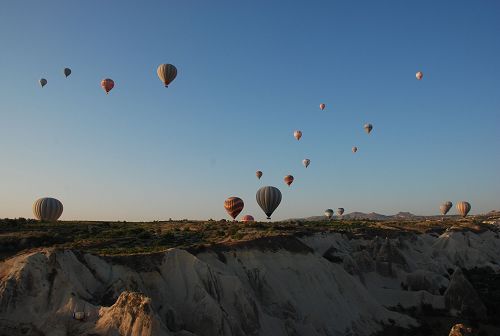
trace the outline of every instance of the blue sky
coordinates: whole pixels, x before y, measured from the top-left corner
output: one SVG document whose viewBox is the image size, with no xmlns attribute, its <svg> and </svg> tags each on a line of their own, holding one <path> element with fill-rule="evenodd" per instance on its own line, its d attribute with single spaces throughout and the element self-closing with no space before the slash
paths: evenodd
<svg viewBox="0 0 500 336">
<path fill-rule="evenodd" d="M 1 1 L 0 6 L 0 147 L 1 159 L 0 217 L 32 217 L 31 204 L 37 197 L 50 196 L 60 199 L 65 207 L 62 219 L 117 220 L 147 220 L 177 218 L 228 218 L 222 206 L 225 198 L 239 195 L 246 203 L 242 213 L 265 219 L 255 200 L 255 192 L 263 184 L 280 187 L 284 198 L 273 219 L 319 215 L 327 208 L 345 207 L 346 211 L 393 213 L 404 210 L 419 214 L 437 214 L 440 202 L 469 200 L 474 214 L 500 208 L 500 131 L 500 3 L 496 1 L 271 1 L 44 1 Z M 166 90 L 155 75 L 157 65 L 170 62 L 178 67 L 178 77 Z M 99 83 L 106 76 L 115 80 L 115 89 L 106 97 Z M 369 121 L 375 126 L 371 135 L 365 135 L 362 125 Z M 282 180 L 289 173 L 297 178 L 289 189 Z M 303 130 L 303 138 L 298 142 L 292 137 L 295 129 Z M 66 65 L 74 72 L 67 80 L 62 72 Z M 47 77 L 48 85 L 41 90 L 37 81 Z M 423 81 L 414 79 L 417 70 L 425 72 Z M 300 161 L 310 157 L 311 165 L 305 170 Z M 258 168 L 265 173 L 260 182 L 254 175 Z M 325 112 L 318 109 L 321 102 L 328 104 Z M 358 154 L 351 153 L 351 146 L 358 146 Z"/>
</svg>

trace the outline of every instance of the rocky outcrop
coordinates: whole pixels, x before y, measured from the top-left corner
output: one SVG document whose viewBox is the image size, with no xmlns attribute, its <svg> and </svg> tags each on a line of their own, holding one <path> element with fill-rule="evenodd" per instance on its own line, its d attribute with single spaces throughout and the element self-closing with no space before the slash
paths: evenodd
<svg viewBox="0 0 500 336">
<path fill-rule="evenodd" d="M 479 319 L 485 318 L 487 313 L 486 307 L 484 306 L 474 288 L 466 278 L 460 268 L 456 268 L 451 278 L 449 286 L 445 292 L 444 295 L 446 307 L 455 314 L 465 313 L 469 315 L 472 315 Z"/>
<path fill-rule="evenodd" d="M 190 250 L 174 249 L 152 254 L 105 257 L 76 251 L 47 249 L 27 252 L 0 262 L 0 335 L 108 335 L 147 336 L 151 335 L 198 336 L 212 335 L 261 336 L 309 335 L 316 336 L 373 335 L 385 325 L 409 327 L 418 325 L 412 317 L 393 311 L 448 310 L 456 314 L 480 317 L 488 313 L 471 284 L 459 268 L 450 278 L 447 270 L 463 265 L 473 265 L 499 272 L 500 240 L 495 232 L 480 233 L 449 231 L 441 235 L 430 234 L 414 235 L 387 239 L 359 237 L 355 238 L 339 233 L 324 233 L 297 238 L 289 236 L 272 237 Z M 78 313 L 78 319 L 73 318 L 73 313 Z"/>
<path fill-rule="evenodd" d="M 477 334 L 472 328 L 468 327 L 463 324 L 455 324 L 451 329 L 449 335 L 450 336 L 476 336 Z"/>
</svg>

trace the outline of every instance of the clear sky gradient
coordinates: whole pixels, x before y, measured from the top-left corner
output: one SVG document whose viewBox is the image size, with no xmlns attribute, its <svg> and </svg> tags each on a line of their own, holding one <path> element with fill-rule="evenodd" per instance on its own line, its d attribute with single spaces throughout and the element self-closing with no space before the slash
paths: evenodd
<svg viewBox="0 0 500 336">
<path fill-rule="evenodd" d="M 149 220 L 175 218 L 213 219 L 228 218 L 222 205 L 227 196 L 240 196 L 246 204 L 243 213 L 266 219 L 255 200 L 255 192 L 262 185 L 274 185 L 283 192 L 283 200 L 272 219 L 319 215 L 327 208 L 345 207 L 347 213 L 354 211 L 392 213 L 406 210 L 418 214 L 438 214 L 438 206 L 445 201 L 469 200 L 474 214 L 500 208 L 500 2 L 496 0 L 472 1 L 224 1 L 95 1 L 11 1 L 0 1 L 0 217 L 33 217 L 31 207 L 34 200 L 45 195 L 60 199 L 65 207 L 62 219 L 117 220 Z M 159 63 L 172 63 L 178 67 L 178 78 L 165 90 L 155 73 Z M 106 76 L 115 80 L 115 87 L 107 97 L 99 83 Z M 290 189 L 282 180 L 287 173 L 296 176 Z M 375 127 L 370 135 L 365 134 L 362 125 L 370 121 Z M 292 137 L 295 129 L 304 131 L 299 143 Z M 74 73 L 66 80 L 62 68 L 70 67 Z M 49 82 L 42 90 L 37 81 L 43 76 Z M 422 82 L 414 79 L 417 70 L 425 72 Z M 301 160 L 311 158 L 310 168 L 304 169 Z M 259 182 L 254 175 L 259 168 L 265 174 Z M 321 102 L 328 104 L 325 112 L 318 109 Z M 360 149 L 355 155 L 351 152 L 352 145 Z"/>
</svg>

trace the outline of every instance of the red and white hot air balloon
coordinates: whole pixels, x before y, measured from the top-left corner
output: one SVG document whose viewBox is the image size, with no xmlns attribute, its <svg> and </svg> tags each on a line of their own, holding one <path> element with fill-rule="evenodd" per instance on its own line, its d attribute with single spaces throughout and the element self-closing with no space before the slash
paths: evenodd
<svg viewBox="0 0 500 336">
<path fill-rule="evenodd" d="M 242 217 L 241 222 L 245 223 L 250 222 L 254 222 L 254 217 L 250 215 L 246 215 Z"/>
<path fill-rule="evenodd" d="M 284 182 L 289 186 L 291 185 L 294 180 L 294 177 L 292 175 L 288 175 L 284 177 Z"/>
<path fill-rule="evenodd" d="M 101 86 L 105 91 L 107 95 L 113 88 L 114 86 L 114 81 L 112 79 L 106 78 L 101 81 Z"/>
</svg>

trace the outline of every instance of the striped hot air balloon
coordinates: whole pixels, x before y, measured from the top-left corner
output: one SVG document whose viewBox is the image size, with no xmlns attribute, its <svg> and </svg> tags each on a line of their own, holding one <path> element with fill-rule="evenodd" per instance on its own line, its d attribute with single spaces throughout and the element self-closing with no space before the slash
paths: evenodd
<svg viewBox="0 0 500 336">
<path fill-rule="evenodd" d="M 250 222 L 254 222 L 254 217 L 250 215 L 246 215 L 242 217 L 241 222 L 245 223 Z"/>
<path fill-rule="evenodd" d="M 423 78 L 423 72 L 419 71 L 416 73 L 416 79 L 418 80 L 422 80 Z"/>
<path fill-rule="evenodd" d="M 294 130 L 294 136 L 297 140 L 301 140 L 300 139 L 302 136 L 302 132 L 300 130 L 296 130 L 295 132 Z"/>
<path fill-rule="evenodd" d="M 453 204 L 451 204 L 453 203 L 449 201 L 444 203 L 440 205 L 440 211 L 442 215 L 446 215 L 451 208 Z"/>
<path fill-rule="evenodd" d="M 54 198 L 44 197 L 46 198 L 41 198 L 35 201 L 33 205 L 33 212 L 35 217 L 39 220 L 48 222 L 55 221 L 62 215 L 63 211 L 63 207 L 62 203 L 58 200 Z"/>
<path fill-rule="evenodd" d="M 70 68 L 64 68 L 63 72 L 64 72 L 65 77 L 67 78 L 71 73 L 72 72 Z"/>
<path fill-rule="evenodd" d="M 256 170 L 256 175 L 259 180 L 262 176 L 263 175 L 262 171 L 258 170 L 257 172 Z"/>
<path fill-rule="evenodd" d="M 284 177 L 284 182 L 289 186 L 293 183 L 294 179 L 295 178 L 291 175 L 288 175 Z"/>
<path fill-rule="evenodd" d="M 358 149 L 355 145 L 353 148 L 352 146 L 352 152 L 355 153 L 359 150 Z"/>
<path fill-rule="evenodd" d="M 176 78 L 177 74 L 177 69 L 174 65 L 170 64 L 162 64 L 158 66 L 157 70 L 157 74 L 160 80 L 163 82 L 165 87 L 169 87 L 167 86 Z"/>
<path fill-rule="evenodd" d="M 110 94 L 108 93 L 113 89 L 114 85 L 115 85 L 113 80 L 108 78 L 101 80 L 101 87 L 105 90 L 106 94 Z"/>
<path fill-rule="evenodd" d="M 324 103 L 322 103 L 319 105 L 321 110 L 324 110 L 326 106 Z"/>
<path fill-rule="evenodd" d="M 234 219 L 236 218 L 243 209 L 244 208 L 244 204 L 243 200 L 237 197 L 230 197 L 224 201 L 224 207 L 229 215 Z"/>
<path fill-rule="evenodd" d="M 42 88 L 47 84 L 47 80 L 45 78 L 41 78 L 39 81 L 39 85 L 40 84 Z"/>
<path fill-rule="evenodd" d="M 471 208 L 471 204 L 465 201 L 461 201 L 456 204 L 456 207 L 458 212 L 462 217 L 466 217 L 469 212 Z"/>
<path fill-rule="evenodd" d="M 368 134 L 372 131 L 373 127 L 372 124 L 368 123 L 364 125 L 364 128 L 367 134 Z"/>
<path fill-rule="evenodd" d="M 276 209 L 279 205 L 282 199 L 282 195 L 279 189 L 275 187 L 271 186 L 266 186 L 259 189 L 256 194 L 256 201 L 267 216 L 267 219 L 271 219 L 271 215 Z"/>
<path fill-rule="evenodd" d="M 310 159 L 305 159 L 302 161 L 303 165 L 307 168 L 308 167 L 310 163 Z"/>
<path fill-rule="evenodd" d="M 326 211 L 325 209 L 324 215 L 329 219 L 331 219 L 334 213 L 332 209 L 327 209 Z"/>
</svg>

